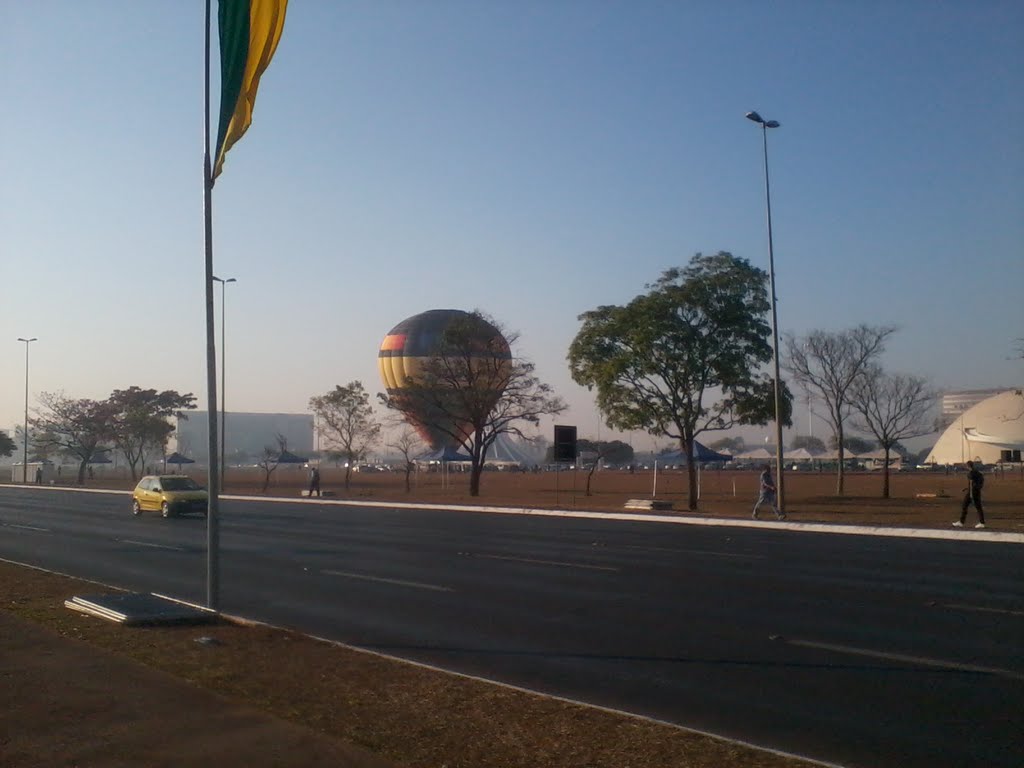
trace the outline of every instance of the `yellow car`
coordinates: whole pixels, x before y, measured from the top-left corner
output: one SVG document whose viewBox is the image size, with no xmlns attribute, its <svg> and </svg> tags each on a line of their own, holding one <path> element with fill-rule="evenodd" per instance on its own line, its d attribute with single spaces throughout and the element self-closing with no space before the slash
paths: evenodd
<svg viewBox="0 0 1024 768">
<path fill-rule="evenodd" d="M 140 480 L 133 493 L 132 515 L 138 516 L 144 511 L 160 511 L 164 518 L 183 513 L 192 512 L 206 514 L 208 506 L 208 492 L 190 478 L 182 475 L 164 475 L 162 476 L 145 476 Z"/>
</svg>

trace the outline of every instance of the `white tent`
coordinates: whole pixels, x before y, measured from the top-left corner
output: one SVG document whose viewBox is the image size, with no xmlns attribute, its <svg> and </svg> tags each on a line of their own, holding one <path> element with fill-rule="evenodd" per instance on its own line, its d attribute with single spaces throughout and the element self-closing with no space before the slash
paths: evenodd
<svg viewBox="0 0 1024 768">
<path fill-rule="evenodd" d="M 764 448 L 758 448 L 753 450 L 738 454 L 733 458 L 741 460 L 771 460 L 777 457 Z"/>
<path fill-rule="evenodd" d="M 838 461 L 839 457 L 837 448 L 830 451 L 813 456 L 813 459 L 817 461 Z M 844 452 L 844 460 L 858 459 L 859 455 L 847 449 Z"/>
<path fill-rule="evenodd" d="M 817 456 L 813 455 L 805 448 L 799 448 L 801 449 L 792 450 L 784 453 L 783 458 L 787 461 L 808 461 L 817 458 Z"/>
</svg>

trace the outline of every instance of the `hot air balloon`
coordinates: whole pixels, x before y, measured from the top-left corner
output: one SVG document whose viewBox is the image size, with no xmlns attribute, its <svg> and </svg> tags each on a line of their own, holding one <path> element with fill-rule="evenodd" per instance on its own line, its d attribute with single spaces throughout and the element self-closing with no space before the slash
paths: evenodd
<svg viewBox="0 0 1024 768">
<path fill-rule="evenodd" d="M 455 447 L 459 442 L 450 433 L 468 429 L 470 414 L 492 409 L 501 396 L 511 361 L 511 351 L 500 331 L 479 315 L 452 309 L 424 311 L 397 324 L 384 338 L 378 354 L 378 368 L 388 394 L 425 441 L 434 449 Z M 429 360 L 437 358 L 446 345 L 445 331 L 449 331 L 449 347 L 452 335 L 458 337 L 458 349 L 448 349 L 441 354 L 451 358 L 456 370 L 451 381 L 430 373 Z M 457 365 L 466 365 L 460 373 Z"/>
</svg>

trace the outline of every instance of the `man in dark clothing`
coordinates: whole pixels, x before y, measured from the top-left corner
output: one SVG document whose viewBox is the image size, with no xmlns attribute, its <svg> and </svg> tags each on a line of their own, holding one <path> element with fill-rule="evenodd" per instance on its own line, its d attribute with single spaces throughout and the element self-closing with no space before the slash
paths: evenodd
<svg viewBox="0 0 1024 768">
<path fill-rule="evenodd" d="M 980 521 L 975 525 L 976 530 L 986 528 L 981 495 L 984 482 L 984 475 L 975 466 L 974 461 L 967 461 L 969 487 L 964 490 L 960 520 L 953 522 L 953 527 L 963 527 L 966 520 L 969 505 L 973 502 Z"/>
<path fill-rule="evenodd" d="M 312 467 L 310 473 L 310 484 L 308 496 L 311 497 L 315 494 L 317 497 L 321 496 L 320 487 L 320 474 L 317 467 Z"/>
</svg>

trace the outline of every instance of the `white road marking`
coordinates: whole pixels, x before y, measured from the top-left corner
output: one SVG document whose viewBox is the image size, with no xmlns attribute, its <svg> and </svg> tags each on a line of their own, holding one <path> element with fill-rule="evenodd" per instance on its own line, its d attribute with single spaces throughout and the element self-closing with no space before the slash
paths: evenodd
<svg viewBox="0 0 1024 768">
<path fill-rule="evenodd" d="M 566 562 L 524 558 L 508 556 L 477 554 L 470 553 L 471 557 L 486 559 L 490 559 L 553 566 L 605 571 L 618 572 L 619 568 L 583 564 Z"/>
<path fill-rule="evenodd" d="M 455 590 L 448 587 L 417 582 L 377 577 L 361 574 L 331 570 L 321 570 L 322 574 L 383 583 L 442 592 L 454 592 Z"/>
<path fill-rule="evenodd" d="M 651 551 L 656 551 L 686 554 L 692 554 L 749 559 L 765 559 L 764 555 L 733 553 L 703 550 L 683 549 L 656 547 L 652 547 L 637 545 L 627 545 L 626 549 L 633 549 Z"/>
<path fill-rule="evenodd" d="M 131 544 L 139 546 L 162 549 L 181 552 L 185 551 L 184 548 L 139 541 L 135 540 L 115 539 L 116 542 Z"/>
<path fill-rule="evenodd" d="M 1024 616 L 1024 611 L 994 608 L 982 606 L 976 606 L 964 604 L 948 604 L 934 603 L 938 607 L 958 610 L 1004 614 L 1016 616 Z"/>
<path fill-rule="evenodd" d="M 1015 680 L 1024 680 L 1024 673 L 1000 668 L 969 664 L 862 648 L 783 637 L 783 641 L 792 645 L 849 654 L 907 663 L 918 665 L 959 671 L 989 674 Z"/>
<path fill-rule="evenodd" d="M 35 531 L 44 532 L 51 532 L 51 529 L 27 525 L 16 524 L 10 523 L 4 523 L 3 526 L 18 529 Z"/>
</svg>

